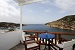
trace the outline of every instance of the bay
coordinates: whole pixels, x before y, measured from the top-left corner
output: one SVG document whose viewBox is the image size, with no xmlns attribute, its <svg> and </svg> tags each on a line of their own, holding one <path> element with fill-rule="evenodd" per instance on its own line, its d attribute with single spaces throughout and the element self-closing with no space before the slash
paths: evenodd
<svg viewBox="0 0 75 50">
<path fill-rule="evenodd" d="M 43 24 L 27 24 L 27 26 L 23 26 L 23 30 L 30 30 L 43 31 L 48 30 L 50 32 L 64 32 L 75 33 L 75 30 L 64 30 L 62 29 L 49 27 Z"/>
<path fill-rule="evenodd" d="M 64 32 L 71 33 L 75 33 L 75 30 L 64 30 L 62 29 L 49 27 L 43 24 L 27 24 L 27 26 L 23 26 L 22 29 L 25 30 L 34 30 L 39 31 L 43 31 L 47 30 L 49 32 Z M 62 35 L 62 37 L 69 40 L 74 39 L 75 39 L 75 36 L 66 35 Z"/>
</svg>

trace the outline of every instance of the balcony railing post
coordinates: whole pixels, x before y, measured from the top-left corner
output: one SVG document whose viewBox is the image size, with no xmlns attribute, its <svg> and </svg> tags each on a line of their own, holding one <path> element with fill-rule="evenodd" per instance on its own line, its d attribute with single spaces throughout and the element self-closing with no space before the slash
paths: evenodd
<svg viewBox="0 0 75 50">
<path fill-rule="evenodd" d="M 61 44 L 62 38 L 61 40 L 61 36 L 62 35 L 58 34 L 58 41 L 59 39 L 58 43 Z"/>
<path fill-rule="evenodd" d="M 57 38 L 57 34 L 55 34 L 55 44 L 57 44 L 57 40 L 56 42 Z"/>
</svg>

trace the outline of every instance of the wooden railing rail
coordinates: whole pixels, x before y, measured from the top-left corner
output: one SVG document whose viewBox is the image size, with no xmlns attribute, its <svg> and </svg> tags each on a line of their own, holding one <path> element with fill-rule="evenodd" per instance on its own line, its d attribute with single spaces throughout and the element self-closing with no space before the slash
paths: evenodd
<svg viewBox="0 0 75 50">
<path fill-rule="evenodd" d="M 61 38 L 62 40 L 61 35 L 66 35 L 75 36 L 75 33 L 70 33 L 58 32 L 49 32 L 50 34 L 54 34 L 55 35 L 55 44 L 57 44 L 57 41 L 56 40 L 59 40 L 59 43 L 61 43 Z M 28 30 L 24 30 L 24 32 L 35 33 L 36 33 L 36 36 L 35 36 L 37 39 L 38 41 L 38 35 L 44 33 L 44 31 L 40 31 Z"/>
</svg>

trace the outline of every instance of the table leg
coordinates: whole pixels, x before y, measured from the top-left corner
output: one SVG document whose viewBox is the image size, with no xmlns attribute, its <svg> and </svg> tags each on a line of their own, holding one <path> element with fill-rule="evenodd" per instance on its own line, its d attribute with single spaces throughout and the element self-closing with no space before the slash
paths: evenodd
<svg viewBox="0 0 75 50">
<path fill-rule="evenodd" d="M 48 46 L 48 50 L 50 50 L 51 49 L 49 44 Z"/>
<path fill-rule="evenodd" d="M 51 46 L 50 43 L 50 39 L 48 39 L 48 43 L 49 41 L 48 46 L 48 50 L 52 49 L 49 47 Z M 52 39 L 51 38 L 51 40 L 52 40 Z"/>
<path fill-rule="evenodd" d="M 47 50 L 46 45 L 45 43 L 45 47 L 44 50 Z"/>
</svg>

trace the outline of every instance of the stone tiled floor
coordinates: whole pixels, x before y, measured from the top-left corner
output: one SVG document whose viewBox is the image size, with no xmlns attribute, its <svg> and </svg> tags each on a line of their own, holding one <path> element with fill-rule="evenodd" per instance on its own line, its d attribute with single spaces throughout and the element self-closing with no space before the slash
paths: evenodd
<svg viewBox="0 0 75 50">
<path fill-rule="evenodd" d="M 14 47 L 9 50 L 25 50 L 25 49 L 24 45 L 20 44 L 19 44 Z"/>
<path fill-rule="evenodd" d="M 9 50 L 25 50 L 25 48 L 23 44 L 19 44 L 14 47 Z M 44 46 L 41 46 L 41 50 L 44 50 Z"/>
<path fill-rule="evenodd" d="M 14 47 L 8 50 L 25 50 L 25 46 L 23 44 L 19 44 Z M 40 48 L 42 50 L 44 50 L 45 45 L 41 45 Z M 52 50 L 51 48 L 50 50 Z M 48 46 L 47 45 L 47 47 L 48 47 Z M 48 49 L 47 48 L 47 50 L 48 50 Z"/>
</svg>

